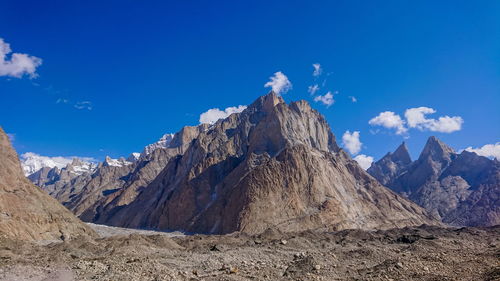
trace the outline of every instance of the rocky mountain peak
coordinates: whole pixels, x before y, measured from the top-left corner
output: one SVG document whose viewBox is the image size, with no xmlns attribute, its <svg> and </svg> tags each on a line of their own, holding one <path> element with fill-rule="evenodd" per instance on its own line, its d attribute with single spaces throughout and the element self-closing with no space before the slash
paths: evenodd
<svg viewBox="0 0 500 281">
<path fill-rule="evenodd" d="M 118 158 L 120 159 L 114 159 L 108 156 L 106 156 L 104 161 L 103 164 L 104 166 L 108 166 L 121 167 L 126 166 L 132 164 L 132 163 L 128 161 L 123 157 Z"/>
<path fill-rule="evenodd" d="M 72 162 L 69 164 L 72 166 L 80 166 L 84 165 L 84 163 L 81 159 L 77 158 L 73 158 Z"/>
<path fill-rule="evenodd" d="M 290 231 L 330 227 L 338 229 L 368 227 L 393 227 L 397 225 L 432 223 L 422 210 L 394 194 L 379 184 L 338 148 L 333 134 L 325 119 L 305 101 L 292 102 L 288 105 L 275 93 L 271 92 L 258 98 L 242 112 L 233 114 L 200 132 L 200 127 L 187 127 L 175 137 L 170 146 L 174 144 L 176 137 L 196 129 L 200 134 L 189 142 L 186 150 L 170 160 L 161 173 L 128 204 L 110 213 L 105 223 L 128 227 L 141 227 L 207 233 L 226 233 L 239 230 L 251 233 L 258 233 L 271 226 L 278 226 Z"/>
<path fill-rule="evenodd" d="M 159 148 L 165 148 L 169 146 L 172 141 L 174 137 L 174 134 L 168 133 L 169 134 L 164 134 L 157 142 L 150 144 L 145 147 L 144 147 L 143 151 L 140 156 L 141 157 L 143 158 L 151 153 L 155 150 Z"/>
<path fill-rule="evenodd" d="M 431 159 L 435 161 L 442 162 L 451 162 L 451 157 L 455 154 L 454 150 L 434 136 L 431 136 L 427 141 L 422 152 L 419 157 L 419 160 Z"/>
<path fill-rule="evenodd" d="M 128 156 L 126 160 L 129 162 L 134 162 L 138 160 L 139 160 L 139 159 L 141 155 L 140 153 L 135 152 L 133 153 L 132 153 Z"/>
<path fill-rule="evenodd" d="M 372 163 L 371 167 L 366 171 L 374 177 L 381 183 L 384 185 L 390 185 L 392 181 L 407 169 L 412 162 L 405 142 L 403 142 L 393 153 L 389 152 L 381 159 L 376 162 Z"/>
<path fill-rule="evenodd" d="M 260 97 L 252 103 L 249 107 L 249 108 L 253 108 L 267 112 L 270 112 L 276 105 L 281 104 L 285 104 L 285 103 L 284 99 L 273 91 L 270 91 L 268 94 Z"/>
<path fill-rule="evenodd" d="M 178 132 L 172 135 L 173 136 L 171 141 L 168 147 L 171 148 L 175 148 L 184 147 L 190 144 L 200 133 L 205 131 L 209 128 L 210 124 L 201 124 L 197 126 L 185 126 Z"/>
<path fill-rule="evenodd" d="M 399 162 L 405 164 L 409 164 L 412 162 L 407 146 L 405 142 L 401 142 L 403 143 L 392 153 L 392 160 L 395 162 Z"/>
</svg>

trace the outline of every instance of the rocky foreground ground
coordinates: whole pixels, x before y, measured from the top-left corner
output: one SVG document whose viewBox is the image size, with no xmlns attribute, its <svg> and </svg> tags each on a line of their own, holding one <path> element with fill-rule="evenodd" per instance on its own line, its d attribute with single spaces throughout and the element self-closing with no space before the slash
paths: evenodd
<svg viewBox="0 0 500 281">
<path fill-rule="evenodd" d="M 197 280 L 493 280 L 500 280 L 500 227 L 447 229 L 423 226 L 418 228 L 410 228 L 371 232 L 354 230 L 326 233 L 305 232 L 284 234 L 271 230 L 256 236 L 237 234 L 222 236 L 210 236 L 200 235 L 171 237 L 172 234 L 149 232 L 129 233 L 124 230 L 97 228 L 102 237 L 96 240 L 78 241 L 37 245 L 4 239 L 0 240 L 0 280 Z"/>
</svg>

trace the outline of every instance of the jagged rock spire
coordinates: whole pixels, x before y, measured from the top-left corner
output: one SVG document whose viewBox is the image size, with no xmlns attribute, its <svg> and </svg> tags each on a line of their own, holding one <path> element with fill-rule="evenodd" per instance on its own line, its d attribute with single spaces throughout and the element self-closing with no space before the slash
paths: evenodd
<svg viewBox="0 0 500 281">
<path fill-rule="evenodd" d="M 403 141 L 401 145 L 392 153 L 392 160 L 396 162 L 400 162 L 404 164 L 408 164 L 412 162 L 406 143 Z"/>
<path fill-rule="evenodd" d="M 455 154 L 454 150 L 434 136 L 431 136 L 427 141 L 422 152 L 419 157 L 419 160 L 423 160 L 429 158 L 435 161 L 442 162 L 451 162 L 451 155 Z"/>
</svg>

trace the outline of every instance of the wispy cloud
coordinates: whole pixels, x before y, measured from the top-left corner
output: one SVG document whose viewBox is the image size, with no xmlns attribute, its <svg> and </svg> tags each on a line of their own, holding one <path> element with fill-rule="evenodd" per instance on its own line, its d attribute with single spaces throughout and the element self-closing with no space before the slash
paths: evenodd
<svg viewBox="0 0 500 281">
<path fill-rule="evenodd" d="M 356 103 L 357 102 L 357 98 L 353 96 L 348 96 L 348 98 L 352 101 L 350 102 Z"/>
<path fill-rule="evenodd" d="M 68 99 L 58 98 L 56 101 L 57 104 L 62 103 L 66 104 L 70 102 Z"/>
<path fill-rule="evenodd" d="M 315 102 L 320 102 L 322 103 L 328 107 L 334 104 L 335 101 L 334 98 L 333 94 L 331 92 L 327 92 L 326 94 L 321 96 L 321 95 L 316 96 L 314 99 Z"/>
<path fill-rule="evenodd" d="M 314 68 L 313 75 L 315 77 L 317 77 L 321 75 L 323 71 L 323 70 L 320 64 L 318 63 L 314 63 L 316 64 L 312 64 L 313 68 Z"/>
<path fill-rule="evenodd" d="M 9 43 L 5 42 L 3 38 L 0 38 L 0 76 L 8 76 L 18 78 L 20 78 L 27 74 L 31 78 L 37 77 L 36 68 L 42 64 L 42 59 L 37 57 L 26 54 L 20 53 L 13 53 Z"/>
<path fill-rule="evenodd" d="M 230 115 L 234 113 L 239 113 L 246 109 L 248 107 L 243 105 L 240 105 L 236 107 L 229 107 L 223 110 L 221 110 L 217 108 L 210 109 L 207 111 L 201 114 L 199 118 L 199 121 L 202 125 L 203 123 L 210 124 L 214 124 L 217 120 L 226 118 Z"/>
<path fill-rule="evenodd" d="M 81 110 L 85 109 L 86 110 L 90 110 L 88 111 L 92 110 L 93 106 L 92 108 L 92 103 L 89 101 L 82 101 L 80 102 L 76 102 L 78 103 L 74 104 L 74 108 Z"/>
<path fill-rule="evenodd" d="M 318 85 L 316 84 L 314 85 L 312 85 L 308 87 L 308 92 L 311 94 L 309 95 L 313 95 L 320 89 Z"/>
<path fill-rule="evenodd" d="M 273 90 L 272 91 L 279 95 L 284 94 L 290 90 L 292 89 L 292 84 L 289 80 L 287 76 L 280 71 L 276 72 L 274 75 L 270 77 L 270 81 L 265 84 L 264 87 L 269 87 Z"/>
</svg>

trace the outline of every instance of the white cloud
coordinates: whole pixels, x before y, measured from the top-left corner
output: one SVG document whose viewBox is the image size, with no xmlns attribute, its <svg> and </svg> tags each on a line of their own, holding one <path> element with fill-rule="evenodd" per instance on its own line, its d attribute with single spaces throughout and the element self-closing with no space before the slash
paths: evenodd
<svg viewBox="0 0 500 281">
<path fill-rule="evenodd" d="M 312 95 L 313 95 L 319 90 L 319 86 L 316 84 L 314 85 L 312 85 L 308 87 L 308 92 Z"/>
<path fill-rule="evenodd" d="M 24 172 L 26 176 L 27 176 L 35 172 L 44 167 L 48 167 L 52 168 L 55 167 L 62 168 L 71 163 L 75 157 L 85 162 L 90 162 L 94 163 L 98 161 L 94 158 L 88 157 L 82 157 L 72 156 L 68 157 L 58 156 L 54 157 L 44 156 L 31 152 L 26 152 L 28 153 L 21 154 L 20 159 L 21 157 L 21 164 Z"/>
<path fill-rule="evenodd" d="M 407 128 L 404 126 L 405 122 L 401 119 L 401 117 L 393 112 L 389 111 L 386 111 L 381 113 L 377 116 L 369 120 L 369 124 L 373 126 L 374 125 L 382 126 L 386 128 L 392 128 L 396 129 L 396 134 L 400 134 L 400 135 L 406 132 L 407 132 Z"/>
<path fill-rule="evenodd" d="M 350 131 L 347 131 L 343 134 L 342 139 L 343 145 L 353 156 L 361 151 L 362 144 L 360 140 L 360 132 L 355 130 L 352 134 Z"/>
<path fill-rule="evenodd" d="M 93 106 L 92 108 L 92 103 L 89 101 L 83 101 L 81 102 L 77 102 L 74 106 L 74 108 L 81 110 L 83 109 L 90 110 L 88 111 L 92 110 Z"/>
<path fill-rule="evenodd" d="M 351 99 L 352 102 L 355 103 L 357 102 L 357 98 L 353 96 L 350 96 L 347 98 Z"/>
<path fill-rule="evenodd" d="M 320 95 L 315 97 L 314 100 L 316 102 L 321 102 L 328 107 L 334 104 L 335 100 L 333 99 L 333 95 L 331 92 L 327 92 L 326 94 L 322 96 Z"/>
<path fill-rule="evenodd" d="M 265 84 L 264 87 L 271 87 L 272 91 L 279 95 L 284 94 L 291 89 L 292 89 L 292 84 L 289 80 L 286 75 L 285 75 L 280 71 L 273 74 L 275 75 L 270 77 L 270 81 Z"/>
<path fill-rule="evenodd" d="M 500 161 L 500 142 L 498 142 L 494 144 L 487 144 L 479 148 L 475 148 L 469 147 L 464 150 L 471 152 L 475 152 L 476 154 L 490 158 L 495 158 Z"/>
<path fill-rule="evenodd" d="M 248 107 L 246 106 L 240 105 L 237 107 L 229 107 L 224 110 L 221 110 L 217 108 L 210 109 L 200 115 L 199 120 L 200 123 L 214 124 L 217 120 L 226 118 L 230 115 L 234 113 L 239 113 L 246 109 Z"/>
<path fill-rule="evenodd" d="M 367 170 L 371 165 L 374 160 L 374 158 L 373 157 L 362 154 L 355 156 L 354 158 L 355 162 L 356 160 L 360 166 L 365 170 Z"/>
<path fill-rule="evenodd" d="M 4 39 L 0 38 L 0 76 L 7 76 L 19 78 L 26 74 L 33 78 L 37 76 L 36 72 L 36 68 L 42 64 L 42 59 L 27 54 L 17 53 L 12 53 L 10 46 Z M 10 59 L 7 57 L 11 52 Z"/>
<path fill-rule="evenodd" d="M 313 76 L 316 76 L 314 77 L 320 76 L 323 70 L 321 67 L 322 66 L 318 63 L 316 63 L 312 65 L 314 67 Z"/>
<path fill-rule="evenodd" d="M 463 119 L 459 116 L 450 117 L 448 116 L 439 117 L 438 119 L 426 118 L 426 114 L 432 114 L 437 111 L 433 109 L 428 107 L 420 107 L 416 108 L 410 108 L 405 111 L 405 116 L 407 120 L 408 126 L 411 128 L 416 128 L 422 131 L 427 130 L 438 132 L 449 133 L 460 130 L 463 123 Z"/>
<path fill-rule="evenodd" d="M 58 98 L 56 101 L 56 103 L 60 104 L 58 103 L 65 103 L 63 104 L 69 103 L 69 100 L 68 99 Z"/>
</svg>

